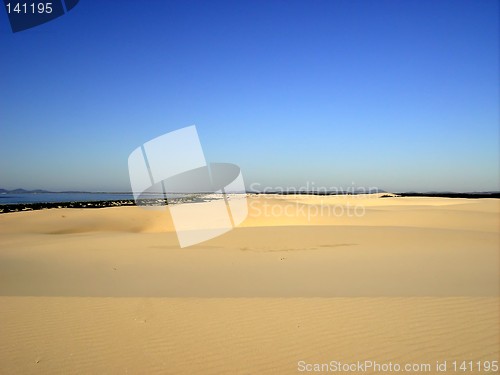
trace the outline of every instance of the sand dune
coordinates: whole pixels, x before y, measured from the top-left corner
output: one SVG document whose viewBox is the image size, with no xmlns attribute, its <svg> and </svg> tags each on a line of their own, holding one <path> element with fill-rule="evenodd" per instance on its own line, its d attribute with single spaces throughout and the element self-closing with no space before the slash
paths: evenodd
<svg viewBox="0 0 500 375">
<path fill-rule="evenodd" d="M 478 201 L 445 199 L 445 204 L 434 198 L 391 198 L 356 197 L 348 200 L 344 197 L 260 197 L 250 199 L 249 218 L 238 228 L 222 236 L 186 249 L 178 248 L 176 237 L 168 211 L 145 210 L 137 207 L 123 207 L 99 209 L 62 209 L 0 215 L 0 226 L 2 249 L 0 267 L 3 281 L 0 285 L 0 294 L 37 296 L 224 297 L 447 296 L 495 296 L 499 294 L 498 201 L 489 199 Z M 347 203 L 364 206 L 363 216 L 337 215 L 325 207 L 341 207 Z M 408 199 L 408 206 L 401 204 Z"/>
<path fill-rule="evenodd" d="M 180 249 L 168 211 L 153 211 L 132 207 L 93 209 L 58 209 L 0 215 L 0 373 L 76 373 L 275 374 L 298 373 L 298 361 L 310 363 L 369 361 L 432 364 L 432 374 L 436 361 L 468 360 L 495 361 L 500 357 L 499 222 L 500 204 L 496 199 L 384 198 L 375 197 L 261 196 L 249 196 L 249 216 L 242 226 L 224 235 L 189 248 Z M 348 207 L 363 207 L 363 215 L 347 215 Z"/>
<path fill-rule="evenodd" d="M 2 322 L 0 349 L 0 373 L 30 373 L 187 374 L 297 374 L 298 362 L 321 363 L 334 360 L 348 362 L 369 360 L 381 362 L 431 364 L 445 360 L 489 360 L 498 358 L 498 332 L 494 328 L 498 322 L 499 307 L 497 298 L 344 298 L 322 299 L 215 299 L 12 297 L 1 297 L 0 302 L 0 315 Z"/>
</svg>

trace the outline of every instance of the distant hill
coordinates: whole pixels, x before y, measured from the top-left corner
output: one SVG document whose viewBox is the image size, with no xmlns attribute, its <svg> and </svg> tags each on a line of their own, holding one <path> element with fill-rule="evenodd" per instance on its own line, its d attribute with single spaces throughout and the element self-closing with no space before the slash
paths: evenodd
<svg viewBox="0 0 500 375">
<path fill-rule="evenodd" d="M 94 192 L 74 190 L 68 191 L 50 191 L 41 189 L 29 190 L 24 189 L 20 188 L 16 189 L 12 189 L 12 190 L 0 188 L 0 194 L 33 194 L 50 193 L 54 193 L 56 194 L 61 193 L 84 194 L 130 194 L 130 192 Z"/>
<path fill-rule="evenodd" d="M 32 190 L 28 190 L 19 188 L 17 189 L 10 190 L 4 189 L 0 189 L 0 193 L 11 194 L 23 194 L 42 193 L 50 193 L 50 191 L 48 191 L 40 189 Z"/>
<path fill-rule="evenodd" d="M 423 193 L 409 192 L 407 193 L 397 193 L 398 196 L 405 197 L 433 197 L 456 198 L 500 198 L 500 192 L 469 192 L 465 193 L 445 192 L 431 192 Z"/>
</svg>

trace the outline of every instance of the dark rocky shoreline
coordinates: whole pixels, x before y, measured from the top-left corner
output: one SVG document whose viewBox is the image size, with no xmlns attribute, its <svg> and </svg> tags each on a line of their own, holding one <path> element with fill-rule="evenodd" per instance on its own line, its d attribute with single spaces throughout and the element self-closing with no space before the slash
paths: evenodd
<svg viewBox="0 0 500 375">
<path fill-rule="evenodd" d="M 125 206 L 134 206 L 138 205 L 133 199 L 125 199 L 123 200 L 86 201 L 51 202 L 8 204 L 0 205 L 0 214 L 4 213 L 30 211 L 49 209 L 64 208 L 90 209 Z M 149 199 L 141 198 L 139 202 L 140 206 L 162 206 L 167 204 L 188 203 L 193 203 L 207 201 L 207 199 L 199 196 L 190 196 L 192 197 L 170 198 L 168 201 L 162 198 L 151 198 Z"/>
<path fill-rule="evenodd" d="M 134 200 L 117 200 L 115 201 L 98 201 L 76 202 L 56 202 L 34 203 L 10 204 L 0 205 L 0 214 L 5 213 L 13 212 L 30 211 L 47 209 L 60 208 L 102 208 L 109 207 L 128 206 L 132 206 L 136 205 Z"/>
</svg>

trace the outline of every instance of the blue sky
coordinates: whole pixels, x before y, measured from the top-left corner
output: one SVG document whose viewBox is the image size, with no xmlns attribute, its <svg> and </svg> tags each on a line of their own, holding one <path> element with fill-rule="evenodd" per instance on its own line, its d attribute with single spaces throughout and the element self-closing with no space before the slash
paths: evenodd
<svg viewBox="0 0 500 375">
<path fill-rule="evenodd" d="M 122 191 L 130 190 L 127 166 L 128 154 L 142 143 L 173 130 L 196 123 L 207 161 L 236 163 L 241 166 L 247 186 L 257 182 L 262 186 L 302 186 L 308 183 L 328 187 L 374 186 L 393 191 L 423 191 L 438 190 L 471 191 L 499 190 L 499 1 L 276 1 L 141 1 L 82 0 L 71 12 L 46 24 L 18 33 L 12 34 L 5 11 L 0 16 L 0 187 L 59 190 Z"/>
</svg>

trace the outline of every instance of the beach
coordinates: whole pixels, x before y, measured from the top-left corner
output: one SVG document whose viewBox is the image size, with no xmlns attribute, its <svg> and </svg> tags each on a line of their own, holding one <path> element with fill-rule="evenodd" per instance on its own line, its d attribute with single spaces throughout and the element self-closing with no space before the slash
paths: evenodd
<svg viewBox="0 0 500 375">
<path fill-rule="evenodd" d="M 430 373 L 437 373 L 436 364 L 445 361 L 451 374 L 452 361 L 498 362 L 500 354 L 500 321 L 499 200 L 427 197 L 399 197 L 380 194 L 336 196 L 251 194 L 247 196 L 248 216 L 240 226 L 221 236 L 185 249 L 179 247 L 169 210 L 148 210 L 133 206 L 92 209 L 66 208 L 0 214 L 0 373 L 144 373 L 273 374 L 305 372 L 315 364 L 365 362 L 432 365 Z"/>
</svg>

